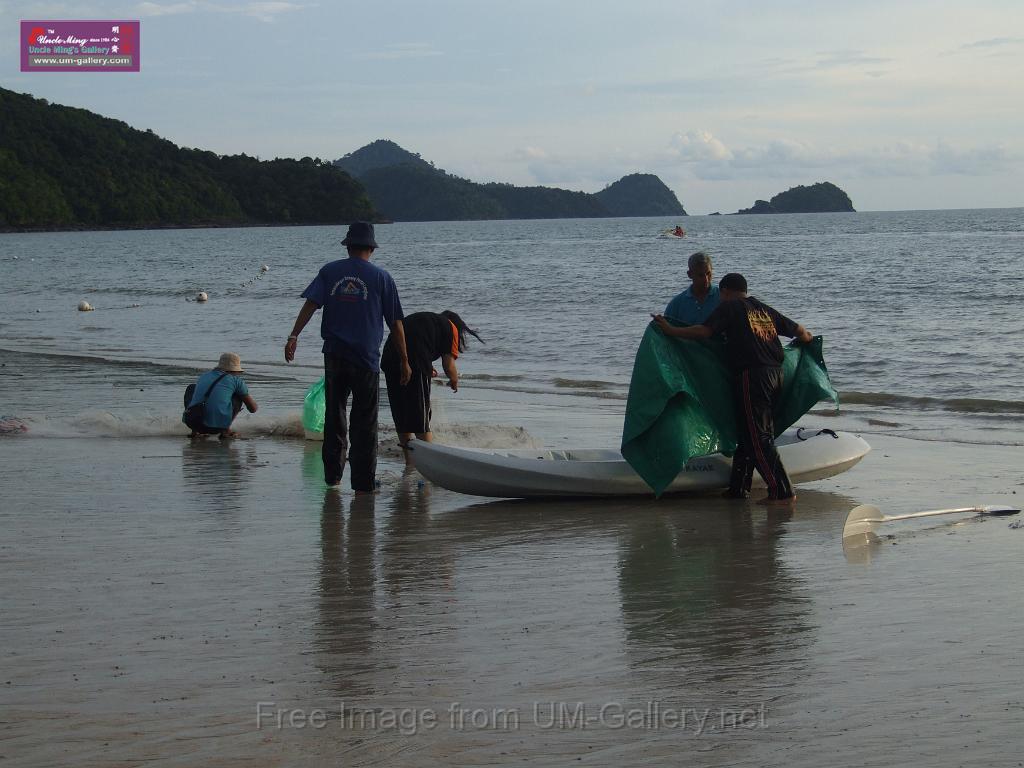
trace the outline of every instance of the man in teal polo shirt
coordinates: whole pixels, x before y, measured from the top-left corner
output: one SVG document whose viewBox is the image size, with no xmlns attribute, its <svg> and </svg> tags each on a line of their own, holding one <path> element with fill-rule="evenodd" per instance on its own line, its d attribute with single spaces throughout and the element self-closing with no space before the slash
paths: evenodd
<svg viewBox="0 0 1024 768">
<path fill-rule="evenodd" d="M 687 274 L 691 281 L 691 285 L 671 300 L 665 310 L 664 315 L 673 325 L 698 325 L 703 323 L 720 304 L 720 288 L 712 283 L 712 266 L 710 256 L 701 250 L 689 256 Z"/>
</svg>

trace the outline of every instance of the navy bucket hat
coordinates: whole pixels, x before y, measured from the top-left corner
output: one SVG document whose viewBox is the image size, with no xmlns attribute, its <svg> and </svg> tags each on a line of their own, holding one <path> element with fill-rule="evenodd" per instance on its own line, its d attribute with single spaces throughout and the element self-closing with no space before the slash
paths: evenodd
<svg viewBox="0 0 1024 768">
<path fill-rule="evenodd" d="M 342 245 L 349 246 L 376 248 L 378 247 L 375 237 L 374 228 L 372 224 L 367 222 L 355 222 L 350 225 L 346 236 L 342 241 Z"/>
</svg>

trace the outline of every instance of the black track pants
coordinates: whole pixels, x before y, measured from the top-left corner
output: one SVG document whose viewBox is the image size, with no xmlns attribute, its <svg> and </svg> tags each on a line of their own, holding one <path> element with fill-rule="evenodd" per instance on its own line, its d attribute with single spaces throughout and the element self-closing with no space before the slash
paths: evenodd
<svg viewBox="0 0 1024 768">
<path fill-rule="evenodd" d="M 757 367 L 747 369 L 738 374 L 734 384 L 737 415 L 738 447 L 733 459 L 729 490 L 732 495 L 739 496 L 749 491 L 755 467 L 768 486 L 768 497 L 778 499 L 785 499 L 794 495 L 791 484 L 774 443 L 774 424 L 773 411 L 781 392 L 783 379 L 781 367 Z"/>
</svg>

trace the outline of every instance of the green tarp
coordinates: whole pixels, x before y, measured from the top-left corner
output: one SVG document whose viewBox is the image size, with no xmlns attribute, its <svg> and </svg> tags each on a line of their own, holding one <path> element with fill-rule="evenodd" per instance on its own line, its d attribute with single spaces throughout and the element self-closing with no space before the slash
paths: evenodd
<svg viewBox="0 0 1024 768">
<path fill-rule="evenodd" d="M 659 497 L 691 458 L 719 452 L 731 457 L 736 447 L 736 424 L 730 373 L 725 362 L 723 343 L 719 341 L 691 341 L 666 337 L 652 323 L 647 329 L 637 352 L 628 396 L 621 450 L 623 457 Z M 774 419 L 777 435 L 792 425 L 818 402 L 829 399 L 838 406 L 838 395 L 831 384 L 822 354 L 822 338 L 818 335 L 807 345 L 791 344 L 785 348 L 783 393 Z"/>
</svg>

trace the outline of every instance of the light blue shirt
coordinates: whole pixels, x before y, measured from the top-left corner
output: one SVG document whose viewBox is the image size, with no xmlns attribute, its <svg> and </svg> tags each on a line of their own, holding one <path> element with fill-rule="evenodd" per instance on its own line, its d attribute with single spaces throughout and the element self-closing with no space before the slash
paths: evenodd
<svg viewBox="0 0 1024 768">
<path fill-rule="evenodd" d="M 699 302 L 692 292 L 692 285 L 670 301 L 665 310 L 664 315 L 675 324 L 696 325 L 702 324 L 720 304 L 720 290 L 718 286 L 712 284 L 703 302 Z"/>
<path fill-rule="evenodd" d="M 200 375 L 189 407 L 206 400 L 204 415 L 204 425 L 212 429 L 226 429 L 230 427 L 234 417 L 232 403 L 232 396 L 245 397 L 249 393 L 245 381 L 239 376 L 229 373 L 217 383 L 210 394 L 206 394 L 209 388 L 224 372 L 216 369 Z"/>
</svg>

